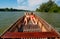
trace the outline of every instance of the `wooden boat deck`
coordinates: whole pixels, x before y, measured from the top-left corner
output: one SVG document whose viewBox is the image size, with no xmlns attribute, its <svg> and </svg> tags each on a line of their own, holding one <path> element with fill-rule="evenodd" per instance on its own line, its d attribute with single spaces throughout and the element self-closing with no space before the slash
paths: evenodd
<svg viewBox="0 0 60 39">
<path fill-rule="evenodd" d="M 34 25 L 30 22 L 26 25 L 22 24 L 25 23 L 23 21 L 25 17 L 24 15 L 23 17 L 22 17 L 18 20 L 10 27 L 8 27 L 10 28 L 6 30 L 1 36 L 1 38 L 58 38 L 59 37 L 60 39 L 60 33 L 56 31 L 53 27 L 50 26 L 52 25 L 50 25 L 45 21 L 41 18 L 37 17 L 39 16 L 34 16 L 36 17 L 36 21 L 39 22 L 35 25 Z"/>
<path fill-rule="evenodd" d="M 6 34 L 1 37 L 2 38 L 49 38 L 47 37 L 52 38 L 58 37 L 58 35 L 56 33 L 52 32 L 14 32 L 10 33 L 12 32 L 7 32 Z"/>
<path fill-rule="evenodd" d="M 23 27 L 23 32 L 40 32 L 40 29 L 38 25 L 29 24 Z"/>
</svg>

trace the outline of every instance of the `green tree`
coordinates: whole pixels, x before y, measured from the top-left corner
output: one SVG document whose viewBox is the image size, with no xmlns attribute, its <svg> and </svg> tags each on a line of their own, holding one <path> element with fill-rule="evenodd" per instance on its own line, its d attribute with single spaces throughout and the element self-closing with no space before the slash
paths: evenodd
<svg viewBox="0 0 60 39">
<path fill-rule="evenodd" d="M 40 5 L 40 7 L 36 9 L 36 11 L 45 12 L 59 12 L 60 10 L 60 8 L 59 10 L 60 6 L 59 9 L 56 3 L 54 1 L 50 0 L 46 3 L 42 3 L 42 5 Z"/>
<path fill-rule="evenodd" d="M 58 12 L 58 6 L 57 5 L 53 5 L 50 9 L 49 12 Z"/>
<path fill-rule="evenodd" d="M 5 11 L 8 11 L 10 9 L 6 8 L 5 7 Z"/>
<path fill-rule="evenodd" d="M 35 10 L 38 11 L 38 8 Z"/>
</svg>

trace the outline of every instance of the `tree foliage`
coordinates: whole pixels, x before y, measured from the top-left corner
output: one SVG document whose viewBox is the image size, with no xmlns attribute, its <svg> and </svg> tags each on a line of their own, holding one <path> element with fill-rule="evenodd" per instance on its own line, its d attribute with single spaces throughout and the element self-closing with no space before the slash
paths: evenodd
<svg viewBox="0 0 60 39">
<path fill-rule="evenodd" d="M 50 0 L 46 3 L 42 3 L 39 8 L 36 9 L 36 11 L 43 12 L 60 12 L 60 8 L 54 1 Z"/>
<path fill-rule="evenodd" d="M 7 8 L 0 8 L 0 11 L 23 11 L 30 12 L 30 10 L 25 10 L 19 9 Z"/>
</svg>

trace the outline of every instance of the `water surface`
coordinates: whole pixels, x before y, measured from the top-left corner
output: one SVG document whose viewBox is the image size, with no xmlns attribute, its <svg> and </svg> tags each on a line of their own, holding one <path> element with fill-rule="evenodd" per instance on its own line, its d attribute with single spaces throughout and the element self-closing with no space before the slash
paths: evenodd
<svg viewBox="0 0 60 39">
<path fill-rule="evenodd" d="M 16 22 L 18 18 L 22 17 L 24 14 L 24 12 L 0 12 L 0 34 L 1 34 L 10 26 L 15 22 Z M 55 28 L 58 30 L 60 30 L 60 13 L 47 13 L 35 12 L 35 14 L 41 17 L 45 20 Z"/>
</svg>

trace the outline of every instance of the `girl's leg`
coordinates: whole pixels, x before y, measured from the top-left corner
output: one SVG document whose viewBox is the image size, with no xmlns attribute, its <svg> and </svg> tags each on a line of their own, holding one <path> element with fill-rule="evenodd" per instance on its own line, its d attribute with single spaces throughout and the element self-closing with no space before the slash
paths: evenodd
<svg viewBox="0 0 60 39">
<path fill-rule="evenodd" d="M 37 23 L 37 21 L 34 17 L 34 21 L 36 25 Z"/>
<path fill-rule="evenodd" d="M 25 18 L 25 25 L 27 25 L 27 18 Z"/>
<path fill-rule="evenodd" d="M 32 23 L 35 25 L 34 19 L 31 18 Z"/>
</svg>

